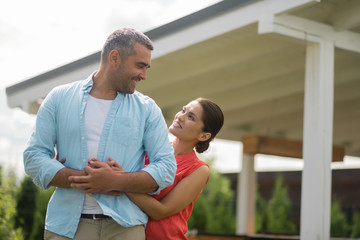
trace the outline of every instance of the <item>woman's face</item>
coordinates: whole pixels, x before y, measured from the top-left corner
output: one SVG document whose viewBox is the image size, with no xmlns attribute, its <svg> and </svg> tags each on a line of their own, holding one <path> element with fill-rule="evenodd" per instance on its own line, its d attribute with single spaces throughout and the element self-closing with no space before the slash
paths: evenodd
<svg viewBox="0 0 360 240">
<path fill-rule="evenodd" d="M 183 107 L 183 109 L 176 114 L 174 120 L 172 124 L 169 128 L 169 132 L 179 139 L 196 142 L 201 141 L 201 136 L 203 132 L 202 130 L 204 125 L 202 118 L 203 111 L 202 107 L 199 102 L 195 101 L 190 102 L 190 103 Z"/>
</svg>

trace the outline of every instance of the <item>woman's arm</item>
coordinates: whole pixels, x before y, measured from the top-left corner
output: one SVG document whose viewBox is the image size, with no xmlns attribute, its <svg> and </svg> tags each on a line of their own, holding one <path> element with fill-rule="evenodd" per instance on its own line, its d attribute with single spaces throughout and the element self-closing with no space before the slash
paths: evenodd
<svg viewBox="0 0 360 240">
<path fill-rule="evenodd" d="M 206 184 L 209 176 L 209 170 L 208 166 L 204 165 L 196 170 L 188 176 L 181 180 L 161 201 L 159 201 L 147 194 L 126 193 L 129 198 L 150 217 L 155 220 L 159 220 L 164 218 L 175 214 L 179 212 L 189 205 L 196 197 L 201 191 Z"/>
</svg>

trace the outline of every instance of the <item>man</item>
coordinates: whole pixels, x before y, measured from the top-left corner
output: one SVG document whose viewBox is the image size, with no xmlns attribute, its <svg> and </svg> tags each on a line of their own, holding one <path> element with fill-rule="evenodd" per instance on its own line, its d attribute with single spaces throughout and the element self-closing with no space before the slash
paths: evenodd
<svg viewBox="0 0 360 240">
<path fill-rule="evenodd" d="M 95 158 L 106 162 L 110 157 L 120 164 L 127 173 L 122 173 L 116 182 L 111 179 L 104 180 L 110 189 L 143 193 L 156 193 L 173 183 L 176 167 L 173 149 L 169 142 L 167 127 L 159 108 L 152 99 L 135 91 L 136 84 L 142 80 L 146 80 L 146 71 L 150 67 L 152 43 L 148 37 L 134 29 L 122 29 L 116 31 L 109 36 L 103 47 L 99 69 L 85 80 L 79 81 L 54 88 L 44 100 L 38 112 L 36 124 L 24 154 L 25 172 L 33 177 L 35 183 L 46 190 L 51 186 L 57 187 L 48 205 L 45 227 L 45 239 L 145 239 L 144 232 L 147 216 L 123 194 L 116 194 L 102 190 L 102 193 L 87 193 L 83 190 L 70 187 L 69 176 L 86 176 L 84 169 L 88 164 L 88 160 Z M 143 168 L 145 151 L 150 156 L 151 164 Z M 55 147 L 60 159 L 66 158 L 66 161 L 55 161 Z"/>
</svg>

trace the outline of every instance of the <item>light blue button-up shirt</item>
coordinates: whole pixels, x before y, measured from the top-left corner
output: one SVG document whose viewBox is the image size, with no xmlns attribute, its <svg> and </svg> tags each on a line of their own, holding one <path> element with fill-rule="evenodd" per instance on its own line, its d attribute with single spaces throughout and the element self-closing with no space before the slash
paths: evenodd
<svg viewBox="0 0 360 240">
<path fill-rule="evenodd" d="M 152 176 L 159 186 L 157 193 L 164 188 L 173 183 L 176 170 L 176 162 L 173 149 L 168 139 L 168 130 L 160 109 L 152 99 L 138 92 L 127 94 L 118 93 L 111 106 L 105 121 L 99 143 L 97 158 L 106 162 L 110 156 L 121 165 L 127 172 L 135 172 L 141 170 L 148 172 Z M 34 179 L 35 184 L 45 189 L 50 188 L 49 184 L 58 171 L 65 167 L 81 170 L 88 164 L 88 155 L 85 124 L 85 109 L 89 93 L 93 85 L 92 74 L 88 79 L 56 87 L 51 91 L 43 102 L 38 112 L 36 122 L 27 147 L 24 152 L 24 163 L 26 173 Z M 57 234 L 73 238 L 76 232 L 82 210 L 85 194 L 84 190 L 58 187 L 49 201 L 45 225 L 46 229 Z M 113 196 L 97 193 L 91 194 L 100 205 L 105 215 L 109 215 L 122 226 L 128 227 L 147 223 L 147 217 L 124 193 L 119 196 Z M 66 162 L 62 164 L 54 159 L 55 149 L 60 154 L 59 159 L 66 158 Z M 149 165 L 144 168 L 144 155 L 145 151 L 151 161 Z"/>
</svg>

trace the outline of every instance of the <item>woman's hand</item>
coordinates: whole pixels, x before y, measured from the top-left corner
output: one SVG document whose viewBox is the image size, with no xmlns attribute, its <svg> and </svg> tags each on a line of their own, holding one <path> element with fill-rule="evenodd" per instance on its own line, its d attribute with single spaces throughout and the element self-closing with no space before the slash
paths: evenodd
<svg viewBox="0 0 360 240">
<path fill-rule="evenodd" d="M 60 163 L 64 164 L 66 160 L 66 158 L 64 158 L 60 160 L 59 159 L 59 153 L 57 153 L 56 156 L 56 161 L 57 159 Z"/>
</svg>

